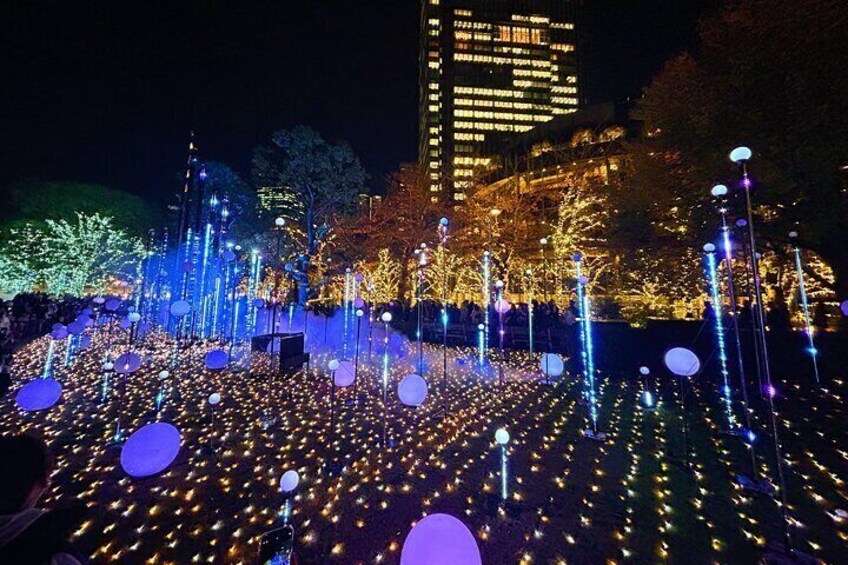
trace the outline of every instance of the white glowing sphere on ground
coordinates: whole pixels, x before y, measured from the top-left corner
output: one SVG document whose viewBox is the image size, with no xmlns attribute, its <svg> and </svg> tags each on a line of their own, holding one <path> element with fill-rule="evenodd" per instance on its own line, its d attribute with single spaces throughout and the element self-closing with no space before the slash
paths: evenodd
<svg viewBox="0 0 848 565">
<path fill-rule="evenodd" d="M 135 312 L 131 312 L 127 317 L 130 322 L 133 323 L 140 321 L 141 317 L 140 313 Z"/>
<path fill-rule="evenodd" d="M 179 453 L 181 442 L 181 436 L 178 430 L 170 424 L 162 422 L 146 424 L 131 435 L 121 450 L 120 463 L 124 471 L 131 476 L 139 478 L 157 474 L 165 470 L 174 460 Z"/>
<path fill-rule="evenodd" d="M 417 407 L 425 401 L 427 394 L 427 382 L 419 375 L 414 373 L 405 376 L 398 385 L 398 396 L 403 404 L 407 406 Z"/>
<path fill-rule="evenodd" d="M 385 312 L 381 315 L 381 319 L 384 323 L 388 323 L 392 321 L 392 314 L 389 312 Z"/>
<path fill-rule="evenodd" d="M 221 397 L 219 393 L 215 392 L 217 393 L 213 393 L 208 397 L 208 401 L 210 405 L 216 405 L 221 401 Z"/>
<path fill-rule="evenodd" d="M 727 185 L 719 184 L 714 186 L 711 190 L 711 194 L 715 197 L 721 197 L 725 196 L 728 192 Z"/>
<path fill-rule="evenodd" d="M 463 522 L 449 514 L 435 513 L 427 516 L 418 522 L 405 537 L 400 560 L 401 565 L 483 565 L 475 537 Z"/>
<path fill-rule="evenodd" d="M 798 232 L 796 231 L 790 231 L 788 235 L 790 237 L 788 238 L 794 239 L 798 237 Z"/>
<path fill-rule="evenodd" d="M 700 361 L 696 354 L 687 348 L 679 347 L 675 347 L 666 352 L 664 358 L 664 362 L 667 368 L 674 374 L 679 376 L 688 377 L 692 376 L 698 373 L 701 366 Z"/>
<path fill-rule="evenodd" d="M 158 377 L 163 380 L 168 378 L 170 375 L 169 371 L 167 370 L 163 370 L 158 373 Z"/>
<path fill-rule="evenodd" d="M 504 287 L 504 282 L 501 280 L 497 280 L 495 283 L 495 287 L 499 289 Z"/>
<path fill-rule="evenodd" d="M 277 227 L 281 227 L 285 225 L 285 221 L 284 218 L 280 217 L 279 217 L 275 219 L 275 224 Z"/>
<path fill-rule="evenodd" d="M 288 493 L 294 490 L 298 486 L 299 482 L 299 476 L 296 470 L 288 470 L 281 476 L 280 481 L 280 491 Z"/>
<path fill-rule="evenodd" d="M 650 370 L 648 367 L 644 366 L 641 366 L 639 370 L 640 374 L 646 376 L 650 374 Z"/>
<path fill-rule="evenodd" d="M 340 361 L 338 364 L 338 368 L 335 370 L 334 377 L 335 386 L 340 387 L 346 387 L 352 385 L 355 380 L 355 369 L 354 364 L 349 361 Z"/>
<path fill-rule="evenodd" d="M 16 403 L 19 407 L 28 412 L 48 409 L 58 402 L 62 393 L 62 387 L 60 383 L 53 379 L 49 379 L 38 378 L 23 386 L 18 392 L 16 396 Z"/>
<path fill-rule="evenodd" d="M 750 160 L 752 152 L 749 148 L 744 146 L 740 146 L 733 149 L 730 153 L 729 157 L 731 161 L 737 163 Z"/>
<path fill-rule="evenodd" d="M 508 431 L 503 428 L 499 428 L 495 433 L 495 441 L 500 445 L 505 445 L 509 443 L 510 439 L 510 435 Z"/>
<path fill-rule="evenodd" d="M 703 249 L 706 253 L 711 253 L 715 251 L 715 245 L 712 243 L 708 243 L 704 244 Z"/>
<path fill-rule="evenodd" d="M 103 364 L 103 369 L 107 371 L 110 371 L 114 369 L 114 363 L 110 361 L 108 361 Z"/>
<path fill-rule="evenodd" d="M 564 371 L 564 361 L 560 354 L 553 353 L 544 353 L 540 360 L 540 369 L 543 374 L 549 377 L 557 377 L 562 375 Z"/>
<path fill-rule="evenodd" d="M 503 314 L 507 313 L 511 308 L 511 304 L 507 300 L 503 298 L 499 298 L 495 303 L 495 309 L 497 313 Z"/>
<path fill-rule="evenodd" d="M 356 313 L 356 316 L 361 318 L 364 314 L 364 310 L 360 309 L 357 309 L 355 313 Z"/>
<path fill-rule="evenodd" d="M 335 371 L 339 369 L 340 364 L 339 360 L 335 359 L 331 359 L 328 364 L 328 369 L 331 371 Z"/>
<path fill-rule="evenodd" d="M 140 355 L 132 352 L 127 352 L 120 355 L 115 361 L 115 371 L 121 374 L 130 374 L 136 371 L 141 367 L 142 359 Z"/>
</svg>

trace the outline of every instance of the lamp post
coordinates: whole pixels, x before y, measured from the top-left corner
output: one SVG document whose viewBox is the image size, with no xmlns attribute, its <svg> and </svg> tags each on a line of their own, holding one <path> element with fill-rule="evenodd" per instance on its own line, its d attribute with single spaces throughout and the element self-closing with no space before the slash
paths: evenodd
<svg viewBox="0 0 848 565">
<path fill-rule="evenodd" d="M 444 261 L 443 272 L 442 304 L 443 308 L 442 313 L 443 335 L 443 370 L 442 389 L 444 417 L 447 417 L 448 412 L 447 391 L 447 338 L 448 324 L 449 320 L 447 306 L 447 289 L 448 281 L 447 258 L 447 251 L 448 229 L 449 221 L 445 216 L 439 220 L 438 233 Z"/>
<path fill-rule="evenodd" d="M 417 252 L 419 259 L 418 266 L 416 295 L 417 305 L 417 323 L 418 357 L 418 371 L 421 376 L 424 375 L 423 352 L 423 304 L 422 300 L 424 279 L 424 270 L 427 264 L 426 243 L 421 243 Z"/>
<path fill-rule="evenodd" d="M 387 397 L 389 374 L 389 324 L 392 320 L 392 314 L 386 310 L 381 316 L 381 320 L 384 324 L 385 333 L 384 338 L 383 367 L 382 376 L 383 392 L 382 397 L 383 419 L 383 423 L 382 446 L 385 446 L 387 441 Z"/>
<path fill-rule="evenodd" d="M 495 433 L 495 439 L 500 448 L 500 456 L 501 499 L 502 503 L 506 503 L 508 496 L 508 461 L 507 446 L 510 440 L 510 435 L 507 430 L 503 428 L 499 428 Z"/>
<path fill-rule="evenodd" d="M 819 383 L 820 379 L 817 361 L 818 352 L 815 346 L 814 339 L 814 331 L 811 322 L 803 272 L 801 254 L 797 241 L 798 233 L 795 231 L 791 231 L 788 236 L 793 242 L 795 262 L 798 279 L 798 284 L 800 297 L 805 321 L 805 332 L 807 336 L 809 345 L 808 350 L 812 360 L 816 382 Z"/>
<path fill-rule="evenodd" d="M 754 227 L 751 194 L 752 183 L 749 177 L 747 165 L 752 155 L 750 148 L 741 146 L 732 150 L 729 156 L 731 160 L 741 167 L 741 185 L 744 191 L 746 208 L 748 240 L 750 247 L 751 269 L 753 273 L 754 295 L 756 299 L 756 319 L 759 326 L 759 344 L 762 355 L 762 364 L 763 372 L 766 382 L 766 394 L 774 443 L 777 473 L 779 482 L 781 501 L 780 505 L 783 521 L 784 544 L 786 552 L 790 554 L 794 553 L 792 542 L 790 519 L 788 515 L 786 487 L 785 482 L 782 451 L 774 408 L 774 397 L 777 392 L 772 383 L 770 369 L 767 340 L 765 333 L 765 323 L 761 284 Z"/>
<path fill-rule="evenodd" d="M 525 272 L 527 278 L 528 290 L 528 324 L 529 346 L 529 353 L 532 359 L 534 352 L 533 316 L 533 302 L 534 298 L 533 287 L 533 274 L 532 270 L 528 268 Z"/>
<path fill-rule="evenodd" d="M 741 338 L 739 327 L 739 316 L 736 297 L 732 259 L 733 253 L 730 237 L 730 231 L 727 222 L 727 209 L 725 203 L 725 198 L 728 193 L 728 187 L 722 184 L 717 184 L 711 190 L 711 194 L 720 201 L 719 210 L 722 223 L 722 242 L 727 280 L 727 289 L 733 326 L 740 385 L 742 393 L 743 411 L 748 438 L 753 439 L 752 426 L 748 395 L 747 383 L 743 358 Z M 751 481 L 757 481 L 756 451 L 753 441 L 747 441 L 751 467 Z"/>
<path fill-rule="evenodd" d="M 355 401 L 358 401 L 358 364 L 360 344 L 360 332 L 361 322 L 364 312 L 362 309 L 357 309 L 356 312 L 357 322 L 356 337 L 354 361 L 354 397 Z"/>
<path fill-rule="evenodd" d="M 276 332 L 276 324 L 277 308 L 279 300 L 279 295 L 278 297 L 280 281 L 279 276 L 278 267 L 274 272 L 274 301 L 272 306 L 271 325 L 271 332 L 272 334 Z M 285 220 L 281 217 L 277 217 L 274 222 L 277 235 L 276 240 L 276 246 L 275 259 L 278 264 L 280 261 L 281 243 L 283 231 L 282 230 L 285 224 Z"/>
<path fill-rule="evenodd" d="M 499 340 L 499 361 L 498 365 L 499 377 L 499 385 L 503 386 L 504 368 L 504 337 L 505 333 L 503 316 L 506 305 L 503 296 L 503 291 L 504 285 L 503 281 L 499 280 L 495 282 L 496 294 L 497 298 L 496 299 L 495 306 L 498 313 L 499 329 L 498 328 Z"/>
<path fill-rule="evenodd" d="M 547 265 L 545 253 L 548 242 L 547 238 L 544 237 L 539 240 L 541 250 L 542 260 L 542 286 L 545 304 L 548 302 L 547 279 Z"/>
</svg>

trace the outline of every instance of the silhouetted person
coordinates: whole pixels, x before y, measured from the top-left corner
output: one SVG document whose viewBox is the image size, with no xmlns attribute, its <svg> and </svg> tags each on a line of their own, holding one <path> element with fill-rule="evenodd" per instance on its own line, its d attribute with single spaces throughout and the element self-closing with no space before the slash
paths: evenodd
<svg viewBox="0 0 848 565">
<path fill-rule="evenodd" d="M 826 308 L 823 302 L 818 302 L 814 309 L 812 322 L 814 326 L 818 332 L 826 331 L 828 324 Z"/>
<path fill-rule="evenodd" d="M 88 562 L 67 541 L 70 533 L 78 526 L 82 519 L 82 510 L 64 510 L 46 511 L 35 506 L 50 483 L 53 459 L 45 443 L 41 440 L 28 435 L 0 436 L 0 563 L 20 565 L 81 565 Z"/>
</svg>

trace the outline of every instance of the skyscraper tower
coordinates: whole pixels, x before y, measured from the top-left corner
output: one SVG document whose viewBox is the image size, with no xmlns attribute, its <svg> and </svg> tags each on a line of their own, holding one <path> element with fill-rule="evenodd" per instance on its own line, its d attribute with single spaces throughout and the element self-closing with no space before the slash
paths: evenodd
<svg viewBox="0 0 848 565">
<path fill-rule="evenodd" d="M 193 130 L 190 135 L 189 149 L 183 181 L 179 196 L 180 209 L 178 231 L 178 249 L 182 248 L 189 233 L 197 234 L 201 231 L 203 223 L 203 205 L 206 198 L 206 175 L 204 167 L 198 156 L 198 150 L 195 141 L 195 135 Z"/>
<path fill-rule="evenodd" d="M 419 161 L 427 175 L 432 196 L 445 201 L 463 201 L 476 174 L 490 163 L 480 152 L 481 146 L 530 129 L 556 115 L 577 111 L 578 103 L 578 73 L 576 25 L 576 0 L 422 0 L 419 63 Z"/>
</svg>

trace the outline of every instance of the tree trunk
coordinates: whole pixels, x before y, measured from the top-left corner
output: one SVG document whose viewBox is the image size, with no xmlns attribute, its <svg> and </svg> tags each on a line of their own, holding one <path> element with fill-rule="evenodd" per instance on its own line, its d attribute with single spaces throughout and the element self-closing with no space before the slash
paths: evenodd
<svg viewBox="0 0 848 565">
<path fill-rule="evenodd" d="M 309 287 L 309 279 L 308 275 L 310 263 L 310 259 L 307 255 L 301 262 L 302 273 L 298 278 L 298 303 L 300 307 L 305 308 L 309 297 L 310 288 Z"/>
<path fill-rule="evenodd" d="M 400 303 L 404 304 L 407 297 L 409 280 L 409 262 L 407 258 L 411 254 L 411 250 L 405 250 L 400 259 L 400 269 L 397 298 Z"/>
</svg>

